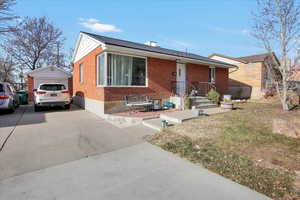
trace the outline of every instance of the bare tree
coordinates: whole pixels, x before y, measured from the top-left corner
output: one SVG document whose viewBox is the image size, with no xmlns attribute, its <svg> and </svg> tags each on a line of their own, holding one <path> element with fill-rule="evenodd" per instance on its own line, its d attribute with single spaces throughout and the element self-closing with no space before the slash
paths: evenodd
<svg viewBox="0 0 300 200">
<path fill-rule="evenodd" d="M 15 30 L 15 27 L 11 26 L 8 22 L 9 22 L 16 19 L 17 17 L 12 14 L 11 11 L 11 7 L 15 4 L 15 0 L 0 0 L 0 32 L 1 34 L 13 31 Z"/>
<path fill-rule="evenodd" d="M 16 68 L 14 64 L 10 58 L 8 57 L 4 58 L 0 58 L 0 81 L 9 82 L 13 82 L 14 76 L 15 71 L 16 73 Z"/>
<path fill-rule="evenodd" d="M 72 61 L 74 50 L 74 48 L 69 48 L 69 51 L 68 52 L 64 54 L 62 61 L 63 62 L 62 67 L 65 70 L 69 72 L 72 72 L 73 70 L 73 65 Z"/>
<path fill-rule="evenodd" d="M 262 45 L 264 49 L 270 53 L 270 59 L 267 59 L 265 63 L 275 84 L 277 92 L 280 98 L 283 110 L 287 111 L 290 109 L 289 104 L 289 83 L 293 70 L 292 66 L 289 61 L 289 57 L 294 50 L 295 52 L 295 45 L 299 39 L 300 27 L 300 6 L 298 0 L 257 0 L 257 8 L 254 14 L 254 18 L 253 35 Z M 277 52 L 281 61 L 276 63 L 276 58 L 272 52 Z"/>
<path fill-rule="evenodd" d="M 71 63 L 73 52 L 74 51 L 71 47 L 67 53 L 65 53 L 63 43 L 59 42 L 57 42 L 55 50 L 53 51 L 51 56 L 47 63 L 49 65 L 53 65 L 65 70 L 69 72 L 73 71 L 72 70 L 72 63 Z"/>
<path fill-rule="evenodd" d="M 28 18 L 23 19 L 18 26 L 18 31 L 12 32 L 11 37 L 6 40 L 2 46 L 5 51 L 9 54 L 20 67 L 29 69 L 33 70 L 41 67 L 51 59 L 54 54 L 57 42 L 63 43 L 62 31 L 57 28 L 44 17 L 38 18 Z"/>
<path fill-rule="evenodd" d="M 70 48 L 68 53 L 67 56 L 66 63 L 68 67 L 67 68 L 69 72 L 73 72 L 73 63 L 74 65 L 73 60 L 74 48 Z"/>
</svg>

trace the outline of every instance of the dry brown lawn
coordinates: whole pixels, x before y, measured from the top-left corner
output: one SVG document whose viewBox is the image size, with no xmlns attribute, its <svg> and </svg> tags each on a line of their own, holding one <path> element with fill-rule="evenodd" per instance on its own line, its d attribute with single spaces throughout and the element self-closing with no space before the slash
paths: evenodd
<svg viewBox="0 0 300 200">
<path fill-rule="evenodd" d="M 293 172 L 294 184 L 294 188 L 300 197 L 300 138 L 296 139 L 273 133 L 272 128 L 273 119 L 279 118 L 291 121 L 300 121 L 300 110 L 296 110 L 288 112 L 283 112 L 279 104 L 274 103 L 249 103 L 237 104 L 237 109 L 230 112 L 207 116 L 200 117 L 196 119 L 188 121 L 182 124 L 167 128 L 165 131 L 155 136 L 154 143 L 161 145 L 174 140 L 178 136 L 188 137 L 193 141 L 203 140 L 207 141 L 226 152 L 231 152 L 237 154 L 250 160 L 257 165 L 263 168 L 274 169 L 285 172 Z"/>
</svg>

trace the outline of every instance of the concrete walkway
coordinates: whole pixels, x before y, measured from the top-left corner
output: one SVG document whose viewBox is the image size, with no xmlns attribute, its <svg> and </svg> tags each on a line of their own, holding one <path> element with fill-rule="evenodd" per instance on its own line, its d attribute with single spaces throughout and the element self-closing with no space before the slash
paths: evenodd
<svg viewBox="0 0 300 200">
<path fill-rule="evenodd" d="M 185 122 L 184 121 L 200 117 L 194 110 L 184 110 L 182 111 L 177 111 L 164 113 L 160 114 L 159 118 L 146 119 L 142 121 L 143 125 L 144 125 L 157 131 L 161 131 L 163 129 L 162 125 L 162 121 L 165 120 L 168 122 L 168 126 L 172 126 L 181 123 Z M 214 108 L 210 108 L 198 109 L 196 111 L 200 109 L 203 113 L 203 115 L 207 115 L 205 116 L 212 115 L 222 113 L 230 111 L 230 110 L 223 109 L 219 107 L 212 107 Z"/>
<path fill-rule="evenodd" d="M 193 200 L 197 199 L 210 200 L 267 200 L 268 198 L 247 188 L 242 186 L 193 164 L 170 153 L 164 151 L 147 143 L 140 144 L 96 156 L 86 158 L 76 161 L 19 176 L 13 177 L 0 182 L 0 199 L 19 200 L 27 199 L 34 200 L 51 200 L 49 199 L 78 200 L 86 199 L 93 200 L 105 199 L 114 200 L 175 200 Z"/>
<path fill-rule="evenodd" d="M 141 124 L 133 126 L 120 128 L 95 115 L 75 107 L 68 111 L 62 110 L 54 110 L 38 112 L 33 112 L 32 106 L 21 107 L 15 114 L 0 115 L 0 141 L 5 141 L 5 137 L 10 136 L 0 153 L 0 200 L 51 200 L 55 199 L 68 200 L 96 199 L 123 200 L 160 199 L 164 200 L 195 199 L 203 199 L 208 200 L 221 199 L 235 200 L 269 199 L 258 193 L 204 169 L 150 144 L 144 142 L 143 137 L 154 132 Z"/>
<path fill-rule="evenodd" d="M 0 152 L 0 180 L 10 177 L 68 162 L 80 159 L 85 157 L 108 152 L 133 145 L 143 143 L 143 136 L 156 132 L 142 125 L 138 125 L 125 128 L 120 128 L 113 125 L 91 113 L 85 111 L 74 107 L 67 111 L 60 109 L 47 110 L 40 112 L 34 112 L 32 106 L 21 106 L 16 113 L 0 115 L 0 140 L 2 145 L 6 138 L 12 130 L 13 132 Z M 21 114 L 25 111 L 20 121 Z"/>
</svg>

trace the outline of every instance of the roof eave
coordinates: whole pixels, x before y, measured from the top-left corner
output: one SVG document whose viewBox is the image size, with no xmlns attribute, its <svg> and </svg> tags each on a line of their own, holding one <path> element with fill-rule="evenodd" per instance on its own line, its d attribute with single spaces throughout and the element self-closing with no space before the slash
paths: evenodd
<svg viewBox="0 0 300 200">
<path fill-rule="evenodd" d="M 194 59 L 182 56 L 177 56 L 166 54 L 150 51 L 137 49 L 128 47 L 121 46 L 113 44 L 107 44 L 106 42 L 106 47 L 107 47 L 106 51 L 119 51 L 117 50 L 123 51 L 119 53 L 126 53 L 126 49 L 128 52 L 128 49 L 130 53 L 147 54 L 147 56 L 159 57 L 162 56 L 166 58 L 166 59 L 168 58 L 172 60 L 184 60 L 192 62 L 197 63 L 212 65 L 216 66 L 220 68 L 234 68 L 238 67 L 235 65 L 224 63 L 219 63 L 206 61 L 198 59 Z"/>
<path fill-rule="evenodd" d="M 184 59 L 193 60 L 199 62 L 200 62 L 203 64 L 207 64 L 216 66 L 226 68 L 233 68 L 237 66 L 230 64 L 219 61 L 219 63 L 217 62 L 211 62 L 198 59 L 195 59 L 182 56 L 178 56 L 162 53 L 156 52 L 149 50 L 139 49 L 131 47 L 114 44 L 105 41 L 99 40 L 101 39 L 96 38 L 90 34 L 85 32 L 80 31 L 82 32 L 79 33 L 84 34 L 85 34 L 91 38 L 95 39 L 96 40 L 106 46 L 106 48 L 118 47 L 121 48 L 126 49 L 133 50 L 141 52 L 147 52 L 153 54 L 164 55 L 168 57 L 180 59 Z"/>
<path fill-rule="evenodd" d="M 235 58 L 233 57 L 227 56 L 220 54 L 215 53 L 207 57 L 212 58 L 214 56 L 216 56 L 228 59 L 239 62 L 246 64 L 250 63 L 246 61 L 239 58 Z"/>
<path fill-rule="evenodd" d="M 44 67 L 41 67 L 34 70 L 29 71 L 24 73 L 25 77 L 26 76 L 30 75 L 29 76 L 39 72 L 47 69 L 52 67 L 53 68 L 57 69 L 57 70 L 62 72 L 66 74 L 70 77 L 72 77 L 72 73 L 66 71 L 55 66 L 48 66 Z"/>
<path fill-rule="evenodd" d="M 88 33 L 81 31 L 80 32 L 75 43 L 75 47 L 72 55 L 71 62 L 74 63 L 75 61 L 75 60 L 78 50 L 81 40 L 83 36 L 84 35 L 88 36 L 91 39 L 99 44 L 99 47 L 101 44 L 104 48 L 105 44 L 105 43 L 96 39 L 88 34 Z"/>
</svg>

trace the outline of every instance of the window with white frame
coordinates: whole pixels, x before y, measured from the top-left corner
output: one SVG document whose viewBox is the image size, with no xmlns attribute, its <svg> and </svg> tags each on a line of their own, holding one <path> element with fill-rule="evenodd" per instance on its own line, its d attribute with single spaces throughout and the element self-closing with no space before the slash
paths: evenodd
<svg viewBox="0 0 300 200">
<path fill-rule="evenodd" d="M 98 80 L 97 78 L 97 84 L 100 85 L 105 85 L 105 64 L 106 62 L 105 57 L 105 53 L 101 54 L 98 57 L 98 63 L 97 74 L 98 72 L 97 76 Z"/>
<path fill-rule="evenodd" d="M 98 82 L 97 80 L 98 85 L 113 86 L 146 86 L 146 58 L 130 56 L 110 53 L 103 53 L 98 56 Z"/>
<path fill-rule="evenodd" d="M 83 83 L 84 79 L 83 80 L 84 74 L 83 75 L 84 72 L 84 68 L 83 64 L 80 64 L 79 67 L 79 82 L 82 83 Z"/>
<path fill-rule="evenodd" d="M 215 68 L 214 67 L 210 67 L 209 70 L 209 82 L 214 83 L 216 79 L 215 78 Z"/>
</svg>

